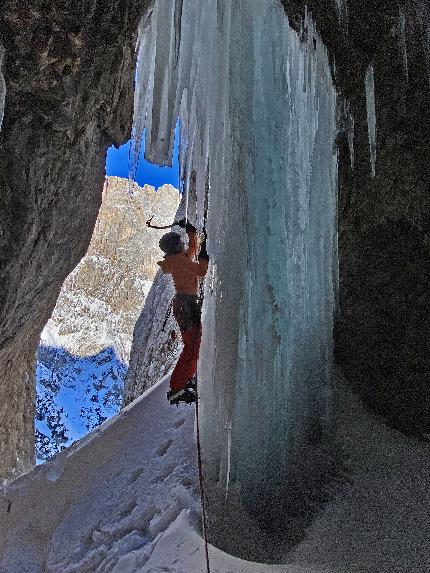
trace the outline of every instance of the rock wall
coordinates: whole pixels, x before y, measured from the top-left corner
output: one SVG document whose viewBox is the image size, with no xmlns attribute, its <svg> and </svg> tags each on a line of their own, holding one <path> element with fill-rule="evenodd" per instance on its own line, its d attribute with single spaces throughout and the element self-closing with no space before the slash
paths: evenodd
<svg viewBox="0 0 430 573">
<path fill-rule="evenodd" d="M 64 280 L 87 250 L 101 201 L 106 150 L 109 145 L 122 143 L 130 134 L 135 63 L 134 47 L 136 30 L 140 17 L 149 8 L 150 0 L 115 0 L 109 4 L 97 1 L 74 2 L 67 0 L 57 2 L 5 0 L 2 4 L 0 15 L 1 42 L 5 51 L 2 70 L 6 85 L 6 105 L 0 140 L 0 304 L 0 477 L 22 472 L 32 466 L 34 455 L 34 372 L 35 354 L 41 331 L 52 311 Z"/>
<path fill-rule="evenodd" d="M 134 330 L 129 369 L 125 381 L 125 395 L 124 406 L 127 405 L 158 381 L 174 367 L 182 347 L 180 333 L 171 310 L 171 304 L 174 294 L 174 287 L 170 276 L 164 275 L 159 271 L 156 276 Z"/>
</svg>

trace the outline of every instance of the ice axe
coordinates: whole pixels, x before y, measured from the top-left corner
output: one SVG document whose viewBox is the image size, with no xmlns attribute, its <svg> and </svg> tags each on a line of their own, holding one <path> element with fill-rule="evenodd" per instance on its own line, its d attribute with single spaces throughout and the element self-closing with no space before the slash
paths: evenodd
<svg viewBox="0 0 430 573">
<path fill-rule="evenodd" d="M 161 230 L 169 229 L 170 228 L 177 224 L 179 223 L 175 222 L 172 224 L 164 226 L 159 226 L 151 224 L 154 217 L 154 214 L 150 219 L 146 221 L 146 226 L 149 228 Z"/>
<path fill-rule="evenodd" d="M 180 226 L 186 230 L 191 230 L 196 231 L 196 229 L 193 225 L 189 223 L 184 219 L 180 221 L 176 221 L 170 225 L 162 226 L 153 225 L 152 222 L 154 215 L 150 218 L 150 219 L 146 221 L 146 226 L 153 229 L 162 230 L 168 229 L 176 225 Z"/>
</svg>

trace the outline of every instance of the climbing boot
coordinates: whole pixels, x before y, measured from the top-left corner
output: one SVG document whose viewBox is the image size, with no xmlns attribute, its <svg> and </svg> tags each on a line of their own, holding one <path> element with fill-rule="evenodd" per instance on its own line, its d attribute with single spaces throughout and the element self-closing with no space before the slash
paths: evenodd
<svg viewBox="0 0 430 573">
<path fill-rule="evenodd" d="M 197 377 L 195 376 L 189 380 L 186 386 L 186 389 L 191 391 L 196 394 L 197 394 Z"/>
<path fill-rule="evenodd" d="M 177 405 L 182 402 L 182 403 L 189 404 L 196 402 L 196 393 L 191 390 L 187 388 L 176 391 L 170 390 L 167 394 L 167 398 L 172 405 L 176 404 Z"/>
</svg>

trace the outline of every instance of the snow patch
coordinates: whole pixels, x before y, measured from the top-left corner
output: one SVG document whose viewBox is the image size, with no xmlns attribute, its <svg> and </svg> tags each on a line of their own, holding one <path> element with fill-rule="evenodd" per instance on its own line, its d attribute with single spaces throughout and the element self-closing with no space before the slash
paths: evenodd
<svg viewBox="0 0 430 573">
<path fill-rule="evenodd" d="M 36 469 L 0 490 L 0 507 L 7 508 L 0 523 L 0 571 L 7 573 L 113 573 L 205 573 L 205 552 L 199 524 L 201 515 L 196 459 L 194 407 L 171 408 L 165 397 L 169 381 L 166 377 L 80 444 L 60 454 L 45 466 Z M 403 573 L 407 571 L 426 571 L 430 569 L 430 553 L 427 542 L 430 535 L 428 476 L 430 472 L 430 445 L 392 431 L 360 405 L 342 382 L 336 387 L 337 437 L 349 457 L 349 474 L 343 483 L 341 491 L 325 506 L 309 530 L 304 541 L 278 565 L 246 562 L 209 545 L 211 568 L 214 573 L 370 573 Z M 159 455 L 167 438 L 173 441 L 164 455 Z M 166 476 L 163 482 L 156 478 L 161 472 Z"/>
</svg>

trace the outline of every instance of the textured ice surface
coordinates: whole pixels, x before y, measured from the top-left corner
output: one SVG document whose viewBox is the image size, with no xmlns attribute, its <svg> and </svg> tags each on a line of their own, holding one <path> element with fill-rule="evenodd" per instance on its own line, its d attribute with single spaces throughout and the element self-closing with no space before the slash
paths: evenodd
<svg viewBox="0 0 430 573">
<path fill-rule="evenodd" d="M 151 21 L 143 23 L 140 34 L 139 73 L 141 80 L 135 106 L 135 137 L 137 142 L 146 126 L 146 155 L 151 160 L 164 165 L 170 161 L 174 127 L 178 116 L 181 123 L 181 168 L 187 191 L 190 172 L 196 171 L 196 207 L 187 214 L 200 228 L 204 222 L 205 184 L 207 172 L 210 180 L 208 227 L 211 264 L 205 292 L 204 329 L 199 372 L 202 398 L 202 427 L 208 476 L 217 481 L 221 498 L 225 496 L 227 476 L 232 484 L 240 484 L 242 502 L 253 506 L 256 490 L 261 504 L 279 505 L 287 486 L 318 472 L 315 452 L 323 439 L 328 422 L 328 385 L 331 368 L 333 318 L 337 269 L 336 240 L 336 197 L 337 158 L 333 151 L 336 97 L 331 78 L 327 53 L 308 15 L 306 23 L 309 42 L 301 42 L 290 26 L 278 0 L 242 0 L 217 2 L 186 0 L 158 0 Z M 229 452 L 229 428 L 231 428 L 231 456 Z"/>
<path fill-rule="evenodd" d="M 348 9 L 347 0 L 336 0 L 336 5 L 339 21 L 344 28 L 347 33 L 348 30 Z"/>
<path fill-rule="evenodd" d="M 2 71 L 4 56 L 4 48 L 0 43 L 0 131 L 1 129 L 4 115 L 4 111 L 6 95 L 6 85 L 4 77 Z"/>
<path fill-rule="evenodd" d="M 372 177 L 375 177 L 376 169 L 376 156 L 377 152 L 376 143 L 376 120 L 375 97 L 374 74 L 373 65 L 370 64 L 366 72 L 365 83 L 367 112 L 368 132 L 370 152 L 371 170 Z"/>
</svg>

